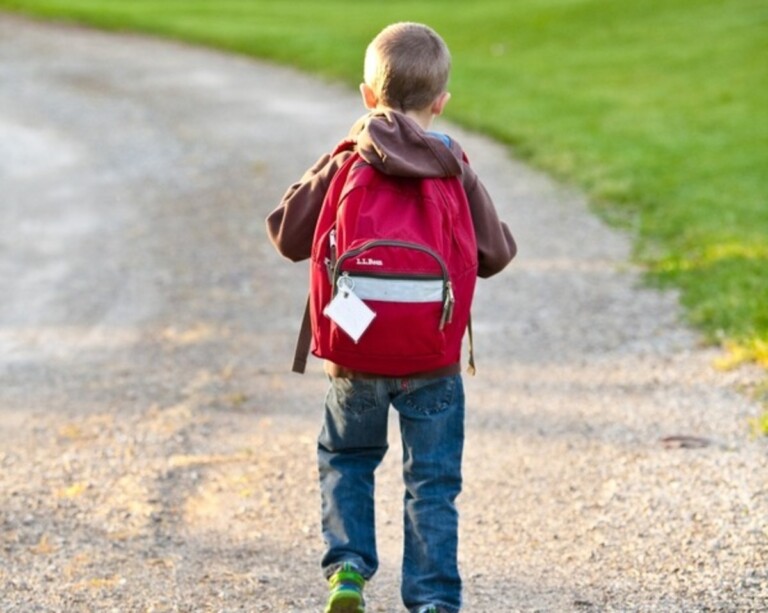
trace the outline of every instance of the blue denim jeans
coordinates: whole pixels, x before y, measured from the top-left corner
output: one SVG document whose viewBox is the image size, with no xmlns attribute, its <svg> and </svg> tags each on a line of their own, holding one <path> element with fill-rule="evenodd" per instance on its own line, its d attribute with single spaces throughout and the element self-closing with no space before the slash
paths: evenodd
<svg viewBox="0 0 768 613">
<path fill-rule="evenodd" d="M 426 604 L 435 604 L 452 613 L 459 611 L 461 604 L 461 581 L 457 566 L 458 516 L 455 501 L 462 487 L 461 464 L 464 436 L 464 393 L 461 375 L 431 379 L 348 379 L 332 378 L 326 399 L 324 422 L 318 441 L 318 457 L 322 503 L 322 527 L 327 549 L 322 561 L 325 574 L 329 577 L 344 561 L 353 563 L 367 580 L 372 577 L 378 568 L 374 511 L 374 473 L 388 449 L 387 428 L 390 404 L 398 411 L 403 452 L 404 508 L 404 547 L 401 590 L 404 604 L 411 612 Z"/>
</svg>

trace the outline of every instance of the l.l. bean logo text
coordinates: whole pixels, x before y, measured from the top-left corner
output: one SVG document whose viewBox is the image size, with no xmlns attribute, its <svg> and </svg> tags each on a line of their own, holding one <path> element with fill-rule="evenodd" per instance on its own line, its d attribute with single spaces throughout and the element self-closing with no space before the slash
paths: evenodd
<svg viewBox="0 0 768 613">
<path fill-rule="evenodd" d="M 378 259 L 370 258 L 356 258 L 356 264 L 360 266 L 383 266 L 383 261 Z"/>
</svg>

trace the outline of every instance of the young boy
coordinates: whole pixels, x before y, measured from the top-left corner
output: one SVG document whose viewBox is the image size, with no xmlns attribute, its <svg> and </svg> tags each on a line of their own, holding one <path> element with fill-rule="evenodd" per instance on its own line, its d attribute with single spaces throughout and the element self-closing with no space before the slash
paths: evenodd
<svg viewBox="0 0 768 613">
<path fill-rule="evenodd" d="M 398 411 L 403 448 L 404 510 L 404 548 L 401 595 L 410 613 L 456 613 L 461 607 L 461 583 L 457 563 L 458 517 L 455 501 L 461 489 L 461 463 L 464 434 L 464 395 L 459 363 L 433 370 L 396 377 L 357 371 L 326 361 L 330 384 L 325 403 L 324 423 L 317 443 L 322 503 L 322 527 L 327 549 L 321 563 L 331 588 L 325 613 L 363 613 L 363 586 L 378 570 L 374 517 L 374 472 L 387 451 L 387 423 L 390 404 Z M 446 90 L 451 58 L 442 38 L 426 25 L 399 22 L 386 28 L 370 43 L 365 56 L 364 83 L 359 86 L 368 114 L 355 124 L 349 136 L 361 157 L 383 174 L 412 177 L 459 176 L 466 193 L 477 241 L 478 277 L 488 277 L 502 270 L 513 259 L 517 248 L 508 227 L 499 220 L 489 195 L 465 160 L 460 146 L 447 135 L 429 131 L 433 118 L 441 114 L 451 95 Z M 268 234 L 279 252 L 295 262 L 310 257 L 315 226 L 329 183 L 353 150 L 323 156 L 287 193 L 267 221 Z"/>
</svg>

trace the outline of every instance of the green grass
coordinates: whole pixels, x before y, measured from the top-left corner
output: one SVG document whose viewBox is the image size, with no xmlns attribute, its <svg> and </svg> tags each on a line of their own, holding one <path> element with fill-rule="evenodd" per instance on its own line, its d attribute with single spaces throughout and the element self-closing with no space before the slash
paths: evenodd
<svg viewBox="0 0 768 613">
<path fill-rule="evenodd" d="M 636 236 L 636 257 L 648 267 L 650 281 L 679 288 L 690 319 L 714 342 L 721 342 L 743 358 L 768 365 L 768 3 L 764 0 L 563 0 L 391 1 L 387 2 L 240 0 L 0 0 L 0 7 L 117 29 L 132 29 L 194 41 L 294 65 L 354 85 L 360 80 L 363 49 L 377 31 L 392 20 L 426 21 L 444 35 L 455 57 L 448 117 L 509 144 L 520 157 L 588 191 L 596 207 L 606 218 L 630 227 Z"/>
<path fill-rule="evenodd" d="M 760 416 L 753 419 L 751 423 L 752 430 L 755 436 L 768 436 L 768 411 Z"/>
</svg>

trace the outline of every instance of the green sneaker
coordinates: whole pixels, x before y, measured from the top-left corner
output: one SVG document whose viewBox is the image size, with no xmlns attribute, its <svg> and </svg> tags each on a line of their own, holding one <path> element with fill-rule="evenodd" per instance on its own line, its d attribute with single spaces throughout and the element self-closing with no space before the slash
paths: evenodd
<svg viewBox="0 0 768 613">
<path fill-rule="evenodd" d="M 354 566 L 345 562 L 342 567 L 329 578 L 330 595 L 324 613 L 365 613 L 365 606 L 362 593 L 365 582 L 364 578 L 356 571 Z"/>
</svg>

